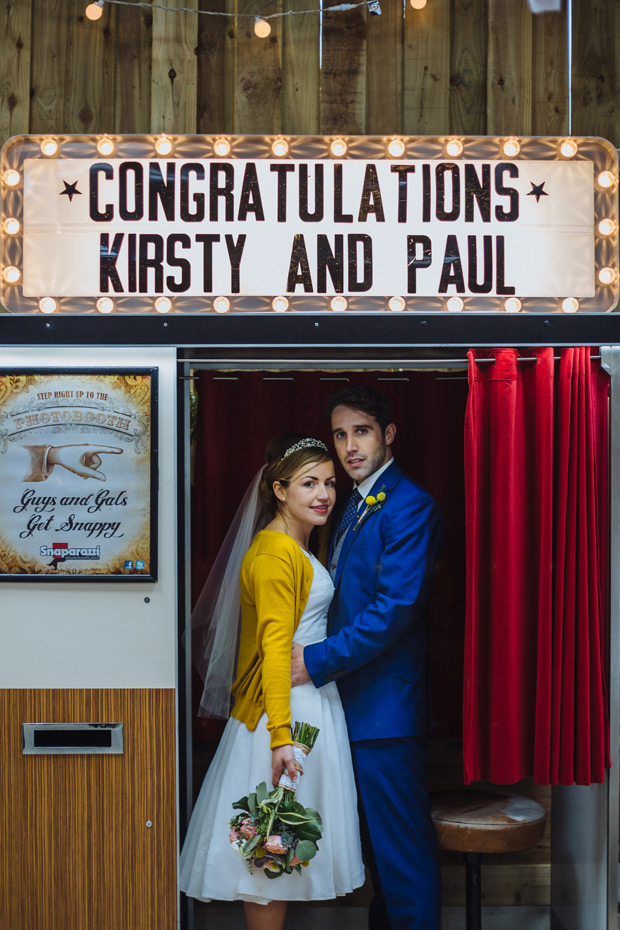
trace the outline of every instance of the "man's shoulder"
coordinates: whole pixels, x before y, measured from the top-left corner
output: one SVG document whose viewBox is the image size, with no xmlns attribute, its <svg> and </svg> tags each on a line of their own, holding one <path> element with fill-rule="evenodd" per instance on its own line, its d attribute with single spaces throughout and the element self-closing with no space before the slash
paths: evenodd
<svg viewBox="0 0 620 930">
<path fill-rule="evenodd" d="M 395 462 L 391 468 L 386 471 L 386 476 L 394 480 L 390 481 L 393 485 L 392 491 L 399 501 L 403 500 L 409 500 L 420 505 L 426 505 L 429 507 L 438 507 L 437 503 L 430 492 L 421 484 L 401 469 L 399 465 Z"/>
</svg>

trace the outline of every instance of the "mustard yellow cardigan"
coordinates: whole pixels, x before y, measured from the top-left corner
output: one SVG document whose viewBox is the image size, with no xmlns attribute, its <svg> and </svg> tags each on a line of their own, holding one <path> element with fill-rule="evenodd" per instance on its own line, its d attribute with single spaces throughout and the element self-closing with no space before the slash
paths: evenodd
<svg viewBox="0 0 620 930">
<path fill-rule="evenodd" d="M 234 701 L 232 716 L 241 721 L 251 730 L 255 730 L 262 713 L 266 710 L 271 749 L 291 743 L 290 691 L 291 687 L 291 643 L 308 600 L 313 574 L 312 564 L 297 543 L 282 532 L 264 530 L 257 534 L 243 560 L 240 576 L 241 614 L 240 642 L 235 681 L 232 687 Z"/>
</svg>

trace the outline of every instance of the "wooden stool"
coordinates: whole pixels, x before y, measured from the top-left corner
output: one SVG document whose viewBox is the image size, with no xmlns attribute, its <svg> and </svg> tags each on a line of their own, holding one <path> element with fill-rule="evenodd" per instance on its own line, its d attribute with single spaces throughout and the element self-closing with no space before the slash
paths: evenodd
<svg viewBox="0 0 620 930">
<path fill-rule="evenodd" d="M 482 853 L 499 853 L 521 851 L 537 845 L 543 837 L 546 821 L 545 811 L 539 804 L 521 795 L 480 790 L 460 790 L 431 793 L 431 814 L 436 830 L 440 848 L 464 853 L 466 861 L 466 930 L 481 930 L 481 898 L 480 875 Z"/>
</svg>

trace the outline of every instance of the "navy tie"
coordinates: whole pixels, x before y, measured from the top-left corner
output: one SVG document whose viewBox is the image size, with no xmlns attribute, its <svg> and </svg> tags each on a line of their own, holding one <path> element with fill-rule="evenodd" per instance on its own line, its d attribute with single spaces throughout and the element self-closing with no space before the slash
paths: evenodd
<svg viewBox="0 0 620 930">
<path fill-rule="evenodd" d="M 339 525 L 335 539 L 335 545 L 337 545 L 341 538 L 351 525 L 356 517 L 359 505 L 362 500 L 362 496 L 357 488 L 354 488 L 350 494 Z"/>
</svg>

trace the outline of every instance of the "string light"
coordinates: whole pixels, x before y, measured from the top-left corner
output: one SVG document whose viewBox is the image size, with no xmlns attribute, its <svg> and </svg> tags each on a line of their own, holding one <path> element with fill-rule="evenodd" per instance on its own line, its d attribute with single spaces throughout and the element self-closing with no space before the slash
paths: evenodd
<svg viewBox="0 0 620 930">
<path fill-rule="evenodd" d="M 16 284 L 20 280 L 21 274 L 20 270 L 15 266 L 6 266 L 3 271 L 3 277 L 6 283 L 11 284 Z"/>
<path fill-rule="evenodd" d="M 262 18 L 257 16 L 255 19 L 254 30 L 255 34 L 260 38 L 264 38 L 268 37 L 271 33 L 271 26 L 269 22 Z"/>
<path fill-rule="evenodd" d="M 230 303 L 229 299 L 224 296 L 220 296 L 215 298 L 213 302 L 213 307 L 216 313 L 225 313 L 229 311 L 230 307 Z"/>
<path fill-rule="evenodd" d="M 54 313 L 57 308 L 57 303 L 55 299 L 51 297 L 44 297 L 39 300 L 39 308 L 42 313 L 49 314 Z"/>
<path fill-rule="evenodd" d="M 579 302 L 576 298 L 571 297 L 565 298 L 562 302 L 562 310 L 566 313 L 574 313 L 578 311 L 579 307 Z"/>
<path fill-rule="evenodd" d="M 416 10 L 420 10 L 424 8 L 427 4 L 427 0 L 409 0 L 411 7 Z"/>
<path fill-rule="evenodd" d="M 220 11 L 180 7 L 171 8 L 159 3 L 150 3 L 143 0 L 97 0 L 88 5 L 85 10 L 85 15 L 92 20 L 100 19 L 103 13 L 104 2 L 116 5 L 138 8 L 142 7 L 150 11 L 157 9 L 172 13 L 185 13 L 209 16 L 217 16 L 235 19 L 249 18 L 266 21 L 291 15 L 318 14 L 323 14 L 323 7 L 318 7 L 302 10 L 288 10 L 259 17 L 252 13 L 231 13 Z M 378 0 L 357 0 L 357 2 L 342 3 L 329 7 L 329 13 L 348 12 L 364 6 L 372 12 L 380 14 L 380 8 Z M 413 7 L 419 9 L 423 8 L 428 0 L 414 0 L 410 0 Z"/>
<path fill-rule="evenodd" d="M 104 0 L 95 0 L 95 2 L 90 3 L 85 10 L 85 14 L 88 19 L 92 21 L 97 21 L 102 17 L 103 13 L 103 8 Z"/>
<path fill-rule="evenodd" d="M 272 307 L 275 312 L 284 312 L 288 309 L 289 305 L 288 299 L 284 296 L 278 296 L 273 299 L 272 303 Z"/>
<path fill-rule="evenodd" d="M 97 300 L 96 305 L 97 309 L 100 313 L 107 314 L 113 312 L 114 308 L 114 302 L 111 298 L 107 297 L 102 297 Z"/>
<path fill-rule="evenodd" d="M 560 150 L 561 155 L 566 158 L 571 158 L 576 155 L 578 150 L 578 146 L 574 139 L 566 139 L 561 143 Z"/>
<path fill-rule="evenodd" d="M 8 235 L 17 235 L 20 231 L 21 225 L 18 219 L 13 217 L 9 217 L 4 220 L 3 225 L 4 232 Z"/>
</svg>

